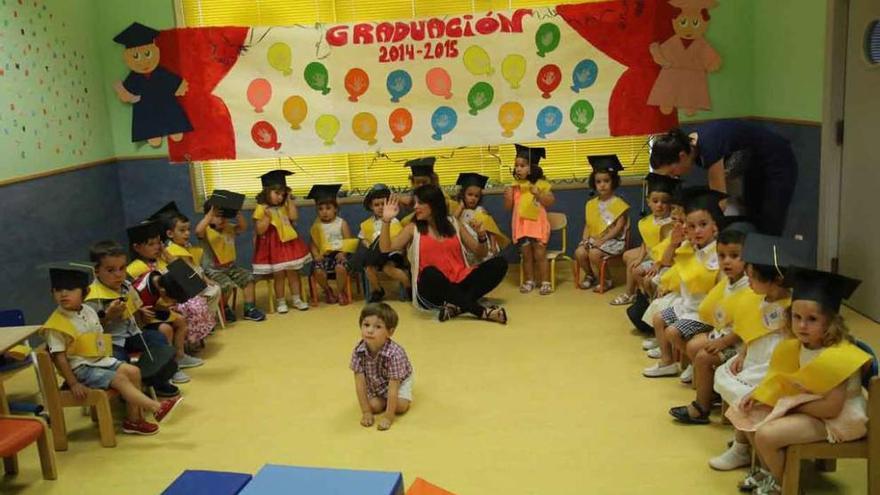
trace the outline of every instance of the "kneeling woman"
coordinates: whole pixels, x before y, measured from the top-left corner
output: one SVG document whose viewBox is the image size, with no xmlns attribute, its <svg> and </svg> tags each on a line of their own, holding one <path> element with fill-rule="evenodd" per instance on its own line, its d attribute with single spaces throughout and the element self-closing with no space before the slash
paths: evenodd
<svg viewBox="0 0 880 495">
<path fill-rule="evenodd" d="M 506 275 L 507 263 L 503 258 L 495 257 L 474 266 L 467 266 L 465 248 L 479 257 L 486 255 L 488 238 L 481 225 L 475 225 L 476 237 L 460 226 L 455 218 L 450 217 L 442 190 L 435 185 L 426 185 L 415 189 L 415 222 L 408 225 L 392 240 L 390 233 L 390 223 L 399 213 L 398 197 L 394 195 L 386 202 L 383 212 L 383 222 L 380 238 L 380 250 L 385 253 L 401 250 L 411 242 L 410 257 L 413 269 L 413 304 L 430 309 L 439 309 L 439 321 L 446 321 L 466 311 L 481 319 L 507 323 L 506 309 L 498 306 L 483 306 L 478 302 L 482 297 L 496 287 Z"/>
</svg>

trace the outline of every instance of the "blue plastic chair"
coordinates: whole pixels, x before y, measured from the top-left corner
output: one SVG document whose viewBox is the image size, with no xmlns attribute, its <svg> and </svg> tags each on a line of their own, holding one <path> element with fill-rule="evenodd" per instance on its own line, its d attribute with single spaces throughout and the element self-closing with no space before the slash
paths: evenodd
<svg viewBox="0 0 880 495">
<path fill-rule="evenodd" d="M 878 370 L 878 359 L 872 348 L 866 343 L 857 339 L 855 341 L 856 346 L 865 352 L 869 354 L 872 358 L 868 372 L 862 374 L 862 384 L 864 388 L 868 388 L 872 378 L 880 374 L 880 370 Z"/>
<path fill-rule="evenodd" d="M 25 319 L 23 311 L 16 309 L 4 310 L 0 311 L 0 327 L 8 327 L 21 326 L 25 325 Z M 26 413 L 40 415 L 43 411 L 43 406 L 39 404 L 16 402 L 10 402 L 9 405 L 11 413 Z M 28 356 L 25 360 L 4 364 L 0 364 L 0 372 L 8 371 L 29 366 L 33 363 L 31 356 Z"/>
</svg>

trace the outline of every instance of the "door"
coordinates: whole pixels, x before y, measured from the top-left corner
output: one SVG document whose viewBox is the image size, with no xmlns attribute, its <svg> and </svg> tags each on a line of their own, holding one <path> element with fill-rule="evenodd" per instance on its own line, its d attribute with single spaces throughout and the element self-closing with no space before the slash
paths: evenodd
<svg viewBox="0 0 880 495">
<path fill-rule="evenodd" d="M 880 139 L 880 45 L 880 0 L 849 0 L 848 27 L 844 103 L 844 131 L 840 199 L 839 272 L 845 275 L 861 279 L 862 283 L 847 305 L 875 320 L 880 322 L 880 200 Z"/>
</svg>

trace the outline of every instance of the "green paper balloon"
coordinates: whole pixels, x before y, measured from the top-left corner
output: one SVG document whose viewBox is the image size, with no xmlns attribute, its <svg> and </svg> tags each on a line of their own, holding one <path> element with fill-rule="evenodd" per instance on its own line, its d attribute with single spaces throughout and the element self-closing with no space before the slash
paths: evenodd
<svg viewBox="0 0 880 495">
<path fill-rule="evenodd" d="M 477 82 L 470 90 L 467 97 L 468 104 L 470 108 L 469 113 L 472 115 L 477 115 L 478 111 L 487 108 L 492 102 L 494 98 L 494 89 L 489 83 L 483 82 Z"/>
<path fill-rule="evenodd" d="M 329 83 L 329 76 L 326 68 L 321 62 L 311 62 L 305 67 L 304 76 L 306 83 L 313 89 L 321 92 L 325 95 L 330 92 Z"/>
<path fill-rule="evenodd" d="M 558 26 L 552 23 L 544 23 L 538 29 L 535 36 L 535 42 L 538 50 L 537 54 L 541 57 L 544 57 L 547 53 L 551 52 L 557 48 L 560 42 L 561 34 Z"/>
<path fill-rule="evenodd" d="M 570 120 L 578 130 L 578 133 L 586 133 L 588 125 L 593 121 L 594 115 L 594 109 L 588 100 L 577 100 L 572 106 L 570 110 Z"/>
</svg>

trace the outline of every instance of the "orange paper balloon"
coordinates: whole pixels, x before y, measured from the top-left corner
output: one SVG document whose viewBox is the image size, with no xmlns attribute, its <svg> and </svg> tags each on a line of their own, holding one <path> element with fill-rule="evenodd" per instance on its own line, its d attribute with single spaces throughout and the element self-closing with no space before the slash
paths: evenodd
<svg viewBox="0 0 880 495">
<path fill-rule="evenodd" d="M 357 102 L 359 97 L 365 93 L 369 86 L 369 76 L 365 71 L 359 68 L 353 68 L 349 70 L 344 79 L 344 85 L 349 95 L 349 101 Z"/>
<path fill-rule="evenodd" d="M 283 104 L 283 114 L 286 121 L 291 125 L 291 129 L 297 130 L 300 129 L 300 124 L 304 121 L 307 116 L 308 110 L 305 99 L 297 95 L 288 97 Z"/>
<path fill-rule="evenodd" d="M 388 123 L 395 143 L 402 143 L 405 136 L 412 130 L 413 120 L 412 114 L 406 108 L 398 108 L 390 113 Z"/>
</svg>

